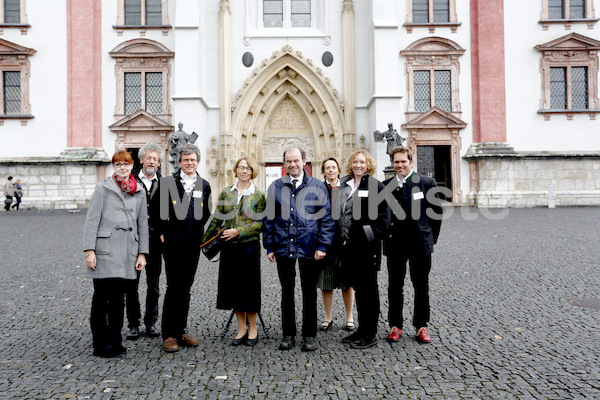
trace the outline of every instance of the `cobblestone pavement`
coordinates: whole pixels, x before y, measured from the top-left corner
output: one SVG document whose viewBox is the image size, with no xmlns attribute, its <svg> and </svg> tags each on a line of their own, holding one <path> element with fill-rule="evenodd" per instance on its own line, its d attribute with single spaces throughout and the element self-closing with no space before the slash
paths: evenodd
<svg viewBox="0 0 600 400">
<path fill-rule="evenodd" d="M 384 267 L 379 275 L 382 305 L 378 346 L 365 350 L 354 350 L 341 343 L 344 318 L 340 292 L 334 293 L 334 328 L 318 337 L 319 350 L 310 354 L 301 352 L 299 346 L 288 352 L 276 350 L 281 337 L 280 318 L 280 292 L 275 266 L 264 259 L 262 266 L 263 286 L 263 316 L 268 328 L 269 340 L 260 330 L 260 341 L 254 348 L 229 346 L 235 328 L 223 339 L 219 336 L 230 313 L 215 309 L 217 266 L 203 258 L 194 285 L 188 332 L 200 339 L 200 346 L 168 355 L 161 350 L 161 340 L 142 337 L 137 342 L 124 341 L 129 353 L 115 360 L 92 357 L 89 315 L 93 283 L 85 279 L 83 254 L 80 249 L 85 213 L 21 211 L 0 214 L 0 399 L 344 399 L 362 398 L 385 399 L 565 399 L 600 398 L 600 310 L 572 305 L 574 299 L 600 299 L 599 249 L 600 208 L 512 209 L 503 219 L 499 213 L 508 211 L 455 208 L 451 217 L 443 223 L 431 276 L 432 320 L 430 326 L 432 345 L 416 344 L 408 313 L 401 342 L 391 345 L 384 340 L 387 332 L 387 275 Z M 412 292 L 409 283 L 406 310 L 412 310 Z"/>
</svg>

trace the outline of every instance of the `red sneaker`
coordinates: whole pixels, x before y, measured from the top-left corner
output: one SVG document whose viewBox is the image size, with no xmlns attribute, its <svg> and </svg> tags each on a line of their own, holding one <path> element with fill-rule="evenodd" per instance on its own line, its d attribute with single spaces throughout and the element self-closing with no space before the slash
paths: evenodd
<svg viewBox="0 0 600 400">
<path fill-rule="evenodd" d="M 402 329 L 400 329 L 394 326 L 394 327 L 391 328 L 390 332 L 387 337 L 387 341 L 391 343 L 396 342 L 398 342 L 402 333 Z"/>
<path fill-rule="evenodd" d="M 416 336 L 416 340 L 421 343 L 430 343 L 431 339 L 429 335 L 428 330 L 426 327 L 422 327 L 417 330 Z"/>
</svg>

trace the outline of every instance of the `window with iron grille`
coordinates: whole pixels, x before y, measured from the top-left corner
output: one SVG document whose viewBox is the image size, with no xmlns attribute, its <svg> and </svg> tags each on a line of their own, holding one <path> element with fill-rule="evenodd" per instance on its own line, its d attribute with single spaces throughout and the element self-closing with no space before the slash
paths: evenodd
<svg viewBox="0 0 600 400">
<path fill-rule="evenodd" d="M 140 109 L 144 109 L 151 114 L 161 114 L 163 109 L 162 98 L 162 72 L 133 72 L 124 74 L 124 109 L 126 116 L 134 113 Z"/>
<path fill-rule="evenodd" d="M 424 112 L 435 106 L 446 112 L 452 112 L 452 103 L 451 70 L 414 70 L 414 111 L 419 112 Z M 431 78 L 433 74 L 433 81 Z"/>
<path fill-rule="evenodd" d="M 300 27 L 306 27 L 310 28 L 312 23 L 312 0 L 263 0 L 263 23 L 265 28 L 277 27 L 281 28 L 286 26 L 295 28 Z"/>
<path fill-rule="evenodd" d="M 450 9 L 449 0 L 412 0 L 412 23 L 441 23 L 450 21 Z"/>
<path fill-rule="evenodd" d="M 550 106 L 553 110 L 576 109 L 588 109 L 588 84 L 587 67 L 550 67 Z"/>
<path fill-rule="evenodd" d="M 3 111 L 5 115 L 14 114 L 21 114 L 21 73 L 18 71 L 3 71 L 3 87 L 4 109 Z"/>
<path fill-rule="evenodd" d="M 162 25 L 162 0 L 125 0 L 124 7 L 125 5 L 125 25 L 130 25 L 137 26 L 141 25 L 146 26 L 157 26 Z"/>
<path fill-rule="evenodd" d="M 13 23 L 17 24 L 21 22 L 20 13 L 20 0 L 4 0 L 4 23 L 9 24 Z"/>
</svg>

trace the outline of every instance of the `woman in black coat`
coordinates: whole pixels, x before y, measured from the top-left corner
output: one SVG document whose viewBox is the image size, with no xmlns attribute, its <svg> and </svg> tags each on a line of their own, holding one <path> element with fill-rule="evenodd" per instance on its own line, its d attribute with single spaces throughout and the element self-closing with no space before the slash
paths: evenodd
<svg viewBox="0 0 600 400">
<path fill-rule="evenodd" d="M 342 246 L 341 250 L 342 268 L 355 292 L 358 316 L 358 329 L 352 334 L 343 338 L 343 343 L 348 343 L 354 348 L 367 348 L 377 344 L 377 326 L 379 315 L 379 294 L 377 276 L 381 262 L 381 240 L 388 228 L 390 220 L 387 203 L 383 200 L 377 203 L 379 193 L 384 189 L 384 185 L 371 175 L 375 172 L 376 165 L 374 160 L 366 150 L 357 150 L 350 155 L 346 167 L 347 176 L 342 179 L 339 200 L 340 217 L 339 222 L 340 226 Z"/>
</svg>

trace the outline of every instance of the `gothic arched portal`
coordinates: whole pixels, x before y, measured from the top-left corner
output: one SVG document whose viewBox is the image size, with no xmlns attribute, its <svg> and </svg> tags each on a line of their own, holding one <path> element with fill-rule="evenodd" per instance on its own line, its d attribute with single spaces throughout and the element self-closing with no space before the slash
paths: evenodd
<svg viewBox="0 0 600 400">
<path fill-rule="evenodd" d="M 354 149 L 354 138 L 344 138 L 344 107 L 339 98 L 337 90 L 332 87 L 329 79 L 325 77 L 321 69 L 314 66 L 311 60 L 304 57 L 300 51 L 295 51 L 289 46 L 284 46 L 281 51 L 275 51 L 270 58 L 262 61 L 261 66 L 254 70 L 251 77 L 245 80 L 243 88 L 239 90 L 232 106 L 231 132 L 225 132 L 221 135 L 217 161 L 219 184 L 223 186 L 232 184 L 234 180 L 231 168 L 237 158 L 245 155 L 255 158 L 261 166 L 261 177 L 256 181 L 257 185 L 264 190 L 264 165 L 273 162 L 278 163 L 282 161 L 282 150 L 291 145 L 297 145 L 306 149 L 307 161 L 311 162 L 315 172 L 319 171 L 323 160 L 333 156 L 341 159 Z"/>
</svg>

